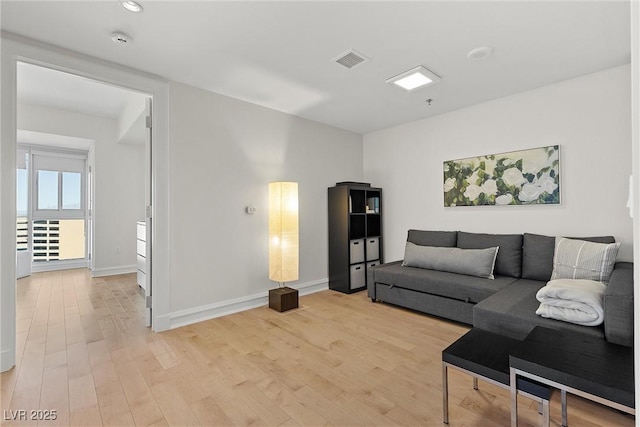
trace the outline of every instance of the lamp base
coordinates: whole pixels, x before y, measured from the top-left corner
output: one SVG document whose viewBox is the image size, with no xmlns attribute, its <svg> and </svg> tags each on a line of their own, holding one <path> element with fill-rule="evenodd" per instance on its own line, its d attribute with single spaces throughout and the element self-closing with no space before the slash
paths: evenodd
<svg viewBox="0 0 640 427">
<path fill-rule="evenodd" d="M 283 312 L 294 308 L 298 308 L 298 290 L 292 288 L 286 287 L 269 290 L 269 307 L 279 312 Z"/>
</svg>

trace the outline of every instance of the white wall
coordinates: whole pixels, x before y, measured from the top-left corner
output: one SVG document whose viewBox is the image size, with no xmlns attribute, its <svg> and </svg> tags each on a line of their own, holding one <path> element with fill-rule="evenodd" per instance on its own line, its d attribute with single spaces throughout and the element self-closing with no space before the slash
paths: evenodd
<svg viewBox="0 0 640 427">
<path fill-rule="evenodd" d="M 268 222 L 267 207 L 269 182 L 282 180 L 299 181 L 300 233 L 300 280 L 290 285 L 299 286 L 322 282 L 326 287 L 328 262 L 327 231 L 327 188 L 342 180 L 360 180 L 362 176 L 362 136 L 356 134 L 181 84 L 172 83 L 170 89 L 170 173 L 171 309 L 174 313 L 181 310 L 203 311 L 195 316 L 200 319 L 212 315 L 206 310 L 218 304 L 265 295 L 276 284 L 268 279 Z M 257 209 L 257 214 L 247 215 L 243 209 L 252 203 Z"/>
<path fill-rule="evenodd" d="M 99 275 L 115 274 L 127 271 L 135 271 L 136 259 L 136 236 L 135 221 L 144 219 L 144 145 L 119 144 L 116 142 L 117 124 L 116 120 L 86 115 L 73 112 L 40 106 L 19 104 L 17 116 L 18 129 L 68 136 L 87 138 L 95 141 L 95 238 L 95 273 Z"/>
<path fill-rule="evenodd" d="M 384 190 L 384 224 L 386 261 L 402 258 L 408 228 L 500 233 L 533 233 L 570 236 L 613 235 L 622 243 L 619 259 L 631 261 L 633 244 L 632 221 L 625 206 L 632 167 L 632 151 L 630 109 L 630 67 L 626 65 L 404 125 L 364 135 L 364 178 Z M 558 144 L 561 150 L 561 206 L 443 207 L 443 161 Z"/>
<path fill-rule="evenodd" d="M 117 120 L 117 141 L 121 143 L 144 144 L 146 131 L 146 101 L 147 97 L 143 95 L 135 93 L 131 93 L 127 102 L 120 114 Z"/>
</svg>

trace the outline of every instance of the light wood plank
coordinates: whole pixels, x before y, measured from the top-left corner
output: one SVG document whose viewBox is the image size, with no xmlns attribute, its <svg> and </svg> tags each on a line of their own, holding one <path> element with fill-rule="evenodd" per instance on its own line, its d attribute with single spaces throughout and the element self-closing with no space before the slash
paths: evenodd
<svg viewBox="0 0 640 427">
<path fill-rule="evenodd" d="M 68 375 L 70 379 L 87 376 L 87 375 L 91 374 L 91 366 L 86 343 L 80 342 L 81 343 L 72 344 L 67 347 Z"/>
<path fill-rule="evenodd" d="M 151 392 L 151 390 L 145 381 L 134 360 L 121 365 L 116 364 L 116 369 L 119 379 L 132 412 L 136 425 L 146 425 L 153 424 L 164 419 L 164 416 Z"/>
<path fill-rule="evenodd" d="M 189 406 L 178 392 L 175 386 L 171 383 L 162 383 L 152 387 L 152 392 L 161 409 L 164 416 L 170 425 L 197 426 L 201 423 L 191 410 Z"/>
<path fill-rule="evenodd" d="M 135 423 L 127 400 L 121 385 L 118 381 L 113 381 L 97 387 L 96 392 L 98 402 L 101 416 L 104 425 L 125 426 L 133 426 Z"/>
<path fill-rule="evenodd" d="M 69 383 L 69 406 L 72 411 L 84 408 L 92 407 L 97 405 L 97 397 L 92 375 L 89 374 L 81 377 L 69 378 L 68 385 Z"/>
<path fill-rule="evenodd" d="M 68 387 L 60 387 L 68 383 L 66 360 L 63 364 L 61 356 L 54 356 L 44 363 L 47 367 L 44 372 L 43 383 L 41 392 L 40 401 L 38 408 L 47 411 L 55 411 L 55 420 L 50 421 L 44 420 L 39 421 L 39 425 L 55 425 L 62 426 L 70 424 L 69 399 L 69 392 Z"/>
<path fill-rule="evenodd" d="M 235 424 L 228 418 L 224 412 L 211 396 L 209 396 L 190 404 L 190 408 L 193 413 L 198 419 L 198 420 L 201 425 L 217 426 L 231 426 Z"/>
<path fill-rule="evenodd" d="M 99 426 L 103 425 L 102 420 L 99 409 L 97 404 L 88 407 L 84 407 L 71 410 L 70 423 L 71 426 Z"/>
</svg>

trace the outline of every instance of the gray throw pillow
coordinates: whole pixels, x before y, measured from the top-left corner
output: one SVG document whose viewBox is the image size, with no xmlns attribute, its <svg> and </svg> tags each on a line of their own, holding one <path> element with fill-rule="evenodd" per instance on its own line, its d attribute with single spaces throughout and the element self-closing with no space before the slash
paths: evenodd
<svg viewBox="0 0 640 427">
<path fill-rule="evenodd" d="M 598 281 L 607 285 L 615 264 L 616 258 L 620 243 L 605 244 L 558 237 L 556 241 L 554 257 L 553 270 L 551 280 L 558 279 L 584 279 Z"/>
<path fill-rule="evenodd" d="M 408 232 L 407 241 L 418 245 L 425 246 L 448 247 L 456 247 L 457 237 L 457 231 L 444 231 L 420 230 L 410 229 Z"/>
<path fill-rule="evenodd" d="M 494 279 L 493 271 L 499 247 L 494 247 L 483 249 L 465 249 L 446 247 L 440 247 L 422 246 L 407 242 L 405 249 L 405 256 L 402 266 L 416 267 L 428 269 L 462 274 L 490 279 Z"/>
<path fill-rule="evenodd" d="M 521 277 L 522 271 L 522 256 L 523 236 L 520 234 L 494 234 L 465 232 L 459 231 L 456 246 L 463 249 L 481 249 L 495 247 L 500 247 L 495 266 L 495 275 L 514 277 L 517 278 Z"/>
<path fill-rule="evenodd" d="M 522 278 L 547 282 L 550 280 L 553 270 L 554 263 L 555 237 L 528 233 L 525 233 L 523 237 L 522 272 Z M 563 236 L 563 237 L 580 240 L 584 240 L 597 243 L 615 243 L 615 238 L 611 236 L 579 237 L 575 237 Z"/>
</svg>

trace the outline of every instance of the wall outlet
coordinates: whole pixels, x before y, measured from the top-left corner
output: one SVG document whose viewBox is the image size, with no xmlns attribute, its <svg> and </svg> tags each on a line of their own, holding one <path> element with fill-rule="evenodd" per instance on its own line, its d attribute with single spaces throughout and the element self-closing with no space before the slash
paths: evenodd
<svg viewBox="0 0 640 427">
<path fill-rule="evenodd" d="M 120 253 L 120 247 L 118 246 L 117 245 L 114 249 L 115 253 L 118 254 Z"/>
</svg>

